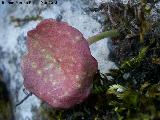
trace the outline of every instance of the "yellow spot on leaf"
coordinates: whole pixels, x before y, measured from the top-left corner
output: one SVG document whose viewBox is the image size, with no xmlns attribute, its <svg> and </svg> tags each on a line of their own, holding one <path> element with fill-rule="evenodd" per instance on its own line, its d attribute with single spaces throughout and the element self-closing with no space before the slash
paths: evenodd
<svg viewBox="0 0 160 120">
<path fill-rule="evenodd" d="M 42 71 L 41 70 L 37 70 L 37 74 L 40 74 L 38 75 L 42 74 Z"/>
<path fill-rule="evenodd" d="M 51 63 L 52 64 L 47 64 L 44 68 L 44 70 L 48 70 L 53 68 L 53 64 Z"/>
<path fill-rule="evenodd" d="M 59 59 L 60 63 L 62 60 L 63 59 Z"/>
<path fill-rule="evenodd" d="M 34 48 L 38 47 L 38 43 L 35 39 L 35 42 L 33 38 L 33 48 Z"/>
<path fill-rule="evenodd" d="M 76 88 L 80 88 L 81 86 L 81 84 L 79 82 L 76 86 L 78 87 Z"/>
<path fill-rule="evenodd" d="M 32 68 L 37 68 L 37 66 L 35 62 L 32 62 L 31 65 Z"/>
<path fill-rule="evenodd" d="M 63 95 L 59 96 L 62 97 L 60 98 L 68 96 L 70 94 L 66 91 L 64 91 Z"/>
<path fill-rule="evenodd" d="M 45 49 L 40 50 L 43 52 L 44 52 L 47 50 Z"/>
<path fill-rule="evenodd" d="M 69 93 L 66 91 L 64 92 L 64 96 L 68 96 Z"/>
<path fill-rule="evenodd" d="M 45 58 L 48 60 L 52 60 L 52 56 L 50 54 L 46 54 Z"/>
<path fill-rule="evenodd" d="M 48 81 L 48 79 L 46 78 L 44 78 L 44 82 L 47 83 Z"/>
<path fill-rule="evenodd" d="M 76 79 L 79 79 L 80 78 L 79 75 L 76 75 Z"/>
<path fill-rule="evenodd" d="M 49 44 L 49 48 L 52 48 L 52 46 L 53 45 Z"/>
<path fill-rule="evenodd" d="M 75 42 L 77 42 L 81 40 L 81 37 L 80 36 L 76 36 L 75 38 Z"/>
<path fill-rule="evenodd" d="M 61 68 L 60 64 L 56 63 L 55 62 L 55 67 L 60 70 L 61 70 Z"/>
<path fill-rule="evenodd" d="M 70 32 L 66 32 L 67 35 L 71 35 L 71 33 Z"/>
<path fill-rule="evenodd" d="M 58 83 L 56 81 L 52 81 L 52 85 L 56 85 Z"/>
</svg>

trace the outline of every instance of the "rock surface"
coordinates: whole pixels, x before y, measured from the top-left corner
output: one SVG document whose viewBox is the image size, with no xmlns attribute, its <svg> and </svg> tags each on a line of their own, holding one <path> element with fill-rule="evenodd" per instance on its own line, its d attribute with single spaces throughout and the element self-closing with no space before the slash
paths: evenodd
<svg viewBox="0 0 160 120">
<path fill-rule="evenodd" d="M 56 108 L 68 108 L 80 103 L 89 95 L 92 84 L 92 80 L 97 71 L 98 67 L 97 61 L 92 57 L 90 51 L 88 43 L 81 33 L 76 29 L 70 26 L 64 22 L 58 22 L 52 19 L 46 19 L 41 22 L 36 28 L 28 32 L 27 36 L 28 54 L 25 55 L 22 60 L 22 68 L 24 79 L 24 86 L 30 91 L 40 98 L 48 103 L 52 106 Z"/>
</svg>

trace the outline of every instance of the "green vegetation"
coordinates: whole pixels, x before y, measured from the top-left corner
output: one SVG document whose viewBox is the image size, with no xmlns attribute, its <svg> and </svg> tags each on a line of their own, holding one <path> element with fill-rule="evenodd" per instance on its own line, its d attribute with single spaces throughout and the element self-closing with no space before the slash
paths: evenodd
<svg viewBox="0 0 160 120">
<path fill-rule="evenodd" d="M 119 34 L 118 30 L 109 30 L 111 31 L 106 31 L 91 37 L 86 40 L 90 43 L 88 44 L 91 45 L 91 44 L 96 42 L 107 37 L 117 37 Z"/>
<path fill-rule="evenodd" d="M 18 18 L 14 16 L 11 16 L 10 18 L 12 23 L 15 23 L 15 27 L 19 27 L 24 25 L 30 21 L 42 20 L 43 18 L 42 17 L 38 15 L 36 16 L 27 16 L 29 15 L 25 16 L 24 18 Z"/>
</svg>

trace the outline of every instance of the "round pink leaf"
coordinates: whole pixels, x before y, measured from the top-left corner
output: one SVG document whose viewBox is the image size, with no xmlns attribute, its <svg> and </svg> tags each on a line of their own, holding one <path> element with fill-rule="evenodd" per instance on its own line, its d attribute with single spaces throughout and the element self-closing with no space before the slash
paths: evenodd
<svg viewBox="0 0 160 120">
<path fill-rule="evenodd" d="M 27 33 L 27 41 L 28 53 L 23 56 L 21 64 L 22 71 L 24 78 L 24 86 L 31 92 L 52 106 L 56 108 L 68 108 L 80 103 L 89 95 L 92 87 L 92 82 L 93 78 L 97 71 L 98 67 L 97 62 L 91 55 L 88 43 L 81 33 L 76 29 L 70 26 L 64 22 L 59 22 L 55 20 L 51 19 L 47 19 L 39 23 L 36 28 L 32 30 Z"/>
</svg>

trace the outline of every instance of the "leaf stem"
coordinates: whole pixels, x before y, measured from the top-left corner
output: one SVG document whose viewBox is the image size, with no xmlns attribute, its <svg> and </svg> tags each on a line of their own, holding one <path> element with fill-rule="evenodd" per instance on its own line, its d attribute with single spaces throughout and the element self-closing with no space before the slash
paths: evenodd
<svg viewBox="0 0 160 120">
<path fill-rule="evenodd" d="M 88 41 L 89 45 L 90 45 L 98 41 L 107 37 L 116 37 L 120 34 L 119 33 L 117 29 L 113 29 L 113 30 L 103 32 L 88 38 Z"/>
<path fill-rule="evenodd" d="M 28 94 L 28 95 L 23 98 L 20 102 L 16 104 L 16 107 L 20 105 L 21 104 L 33 94 L 31 93 Z"/>
</svg>

